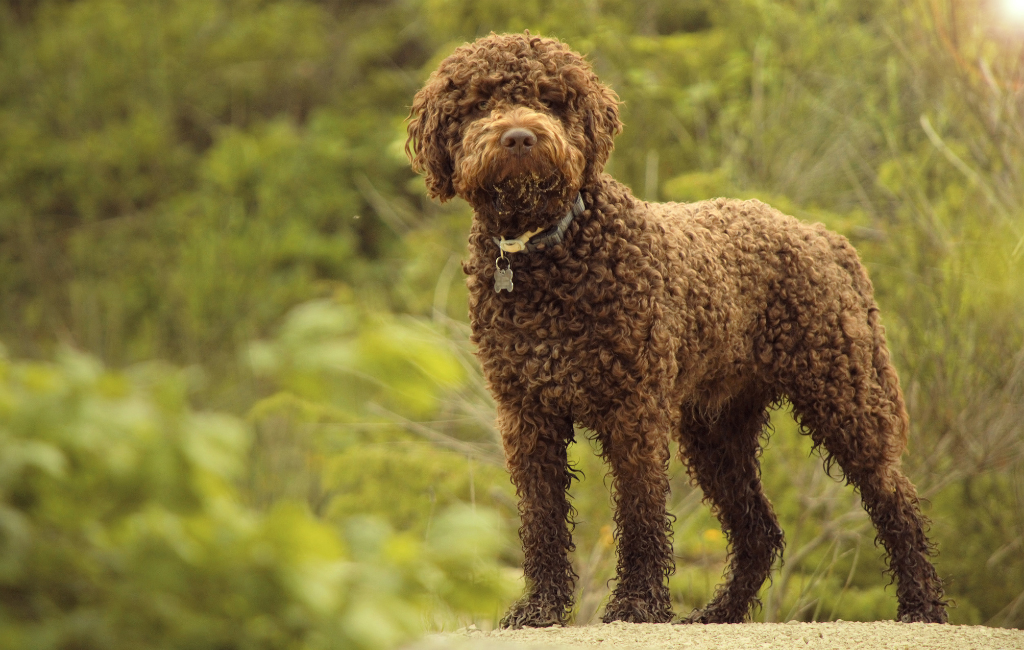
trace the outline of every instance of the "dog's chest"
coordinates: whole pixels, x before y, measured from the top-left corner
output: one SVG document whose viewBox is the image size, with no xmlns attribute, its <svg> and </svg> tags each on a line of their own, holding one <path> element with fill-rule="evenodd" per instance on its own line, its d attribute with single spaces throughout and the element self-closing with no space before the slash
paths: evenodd
<svg viewBox="0 0 1024 650">
<path fill-rule="evenodd" d="M 651 313 L 649 296 L 623 296 L 622 292 L 612 290 L 600 273 L 584 280 L 565 273 L 545 273 L 525 268 L 512 292 L 494 292 L 493 278 L 483 275 L 470 279 L 471 313 L 474 339 L 478 345 L 478 355 L 495 397 L 534 400 L 553 410 L 577 413 L 592 411 L 634 389 L 647 354 L 646 345 L 650 340 Z"/>
</svg>

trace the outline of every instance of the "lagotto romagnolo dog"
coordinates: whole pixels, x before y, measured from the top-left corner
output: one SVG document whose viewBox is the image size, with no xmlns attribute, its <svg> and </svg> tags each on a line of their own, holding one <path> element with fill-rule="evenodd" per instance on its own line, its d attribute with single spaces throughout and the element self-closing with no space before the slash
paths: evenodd
<svg viewBox="0 0 1024 650">
<path fill-rule="evenodd" d="M 412 102 L 406 150 L 416 171 L 424 173 L 429 195 L 443 201 L 458 195 L 474 208 L 466 271 L 473 341 L 496 405 L 507 465 L 518 494 L 527 594 L 503 617 L 502 626 L 544 626 L 568 621 L 576 576 L 570 563 L 572 510 L 566 493 L 575 474 L 566 461 L 575 423 L 593 431 L 612 470 L 618 559 L 616 584 L 603 621 L 666 622 L 674 617 L 666 581 L 674 569 L 671 522 L 666 507 L 670 437 L 678 439 L 682 460 L 720 520 L 729 542 L 729 568 L 711 603 L 684 619 L 689 622 L 743 622 L 784 545 L 783 533 L 760 484 L 758 455 L 769 408 L 788 399 L 803 429 L 860 492 L 897 583 L 898 618 L 903 621 L 945 622 L 942 584 L 929 560 L 932 551 L 914 487 L 899 468 L 908 433 L 908 418 L 867 275 L 848 241 L 818 225 L 806 225 L 759 202 L 717 199 L 688 204 L 643 202 L 602 171 L 621 127 L 616 93 L 600 82 L 585 59 L 560 41 L 526 34 L 491 35 L 457 48 L 433 73 Z"/>
</svg>

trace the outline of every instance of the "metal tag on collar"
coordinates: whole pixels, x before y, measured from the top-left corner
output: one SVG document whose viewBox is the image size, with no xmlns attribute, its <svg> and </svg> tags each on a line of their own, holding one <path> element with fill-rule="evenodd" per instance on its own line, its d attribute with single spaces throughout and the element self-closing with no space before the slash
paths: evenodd
<svg viewBox="0 0 1024 650">
<path fill-rule="evenodd" d="M 510 294 L 513 290 L 513 275 L 510 260 L 504 256 L 504 249 L 501 256 L 495 260 L 496 270 L 494 280 L 494 288 L 495 292 L 500 294 L 501 290 L 507 290 Z M 499 263 L 503 260 L 506 262 L 507 266 L 503 269 Z"/>
</svg>

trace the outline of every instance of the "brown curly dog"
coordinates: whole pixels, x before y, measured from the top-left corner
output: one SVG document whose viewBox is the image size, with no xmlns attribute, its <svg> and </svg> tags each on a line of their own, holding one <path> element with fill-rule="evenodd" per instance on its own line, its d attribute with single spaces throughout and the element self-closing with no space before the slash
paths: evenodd
<svg viewBox="0 0 1024 650">
<path fill-rule="evenodd" d="M 566 494 L 575 475 L 566 458 L 576 423 L 593 431 L 612 470 L 618 557 L 616 585 L 603 621 L 666 622 L 673 618 L 667 579 L 674 570 L 671 522 L 666 507 L 670 435 L 678 439 L 683 460 L 719 519 L 730 543 L 728 576 L 710 604 L 688 617 L 687 622 L 743 622 L 784 546 L 783 533 L 761 486 L 758 456 L 769 407 L 788 399 L 802 427 L 859 491 L 888 555 L 903 621 L 946 622 L 942 585 L 928 557 L 932 552 L 914 487 L 899 468 L 907 439 L 908 419 L 867 275 L 848 241 L 818 225 L 806 225 L 759 202 L 718 199 L 690 204 L 643 202 L 602 171 L 620 129 L 617 94 L 601 84 L 584 58 L 559 41 L 523 34 L 489 36 L 462 46 L 442 62 L 412 102 L 406 151 L 434 199 L 464 198 L 474 210 L 466 264 L 473 340 L 494 398 L 509 471 L 518 493 L 527 594 L 503 617 L 502 626 L 545 626 L 568 621 L 576 577 L 569 559 L 573 510 Z"/>
</svg>

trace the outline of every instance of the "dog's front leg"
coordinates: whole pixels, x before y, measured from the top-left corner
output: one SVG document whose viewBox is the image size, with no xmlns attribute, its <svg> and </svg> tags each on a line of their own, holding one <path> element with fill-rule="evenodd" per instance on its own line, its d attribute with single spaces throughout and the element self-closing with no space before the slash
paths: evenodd
<svg viewBox="0 0 1024 650">
<path fill-rule="evenodd" d="M 661 623 L 669 622 L 673 616 L 667 581 L 674 568 L 670 521 L 666 507 L 669 486 L 667 468 L 669 458 L 667 424 L 660 415 L 633 408 L 624 411 L 610 423 L 607 433 L 601 435 L 603 455 L 613 469 L 616 534 L 618 547 L 617 585 L 603 616 L 603 622 Z"/>
<path fill-rule="evenodd" d="M 571 609 L 576 575 L 567 556 L 574 549 L 570 529 L 574 512 L 568 501 L 567 490 L 574 476 L 567 461 L 567 446 L 573 439 L 572 423 L 570 418 L 550 416 L 520 404 L 506 408 L 499 406 L 498 420 L 502 433 L 507 465 L 519 498 L 520 534 L 524 552 L 524 571 L 527 588 L 526 595 L 512 606 L 500 623 L 501 627 L 542 627 L 566 623 Z"/>
</svg>

